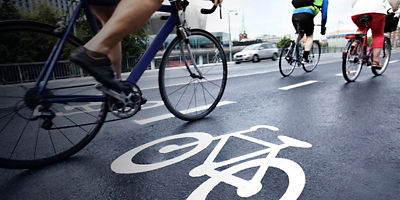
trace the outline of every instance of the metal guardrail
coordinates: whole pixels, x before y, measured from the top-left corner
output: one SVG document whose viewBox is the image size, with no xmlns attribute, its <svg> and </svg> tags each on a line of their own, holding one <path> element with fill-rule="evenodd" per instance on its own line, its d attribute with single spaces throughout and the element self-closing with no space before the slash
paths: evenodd
<svg viewBox="0 0 400 200">
<path fill-rule="evenodd" d="M 33 82 L 39 75 L 44 65 L 44 62 L 34 62 L 30 63 L 6 64 L 0 64 L 0 84 L 11 84 L 29 82 Z M 51 79 L 64 79 L 68 78 L 83 77 L 88 75 L 78 66 L 65 60 L 66 61 L 59 61 L 56 66 L 51 76 Z M 205 49 L 197 52 L 195 58 L 197 63 L 207 64 L 213 61 L 215 56 L 215 52 L 210 50 Z M 130 72 L 135 65 L 139 58 L 134 57 L 130 57 L 124 60 L 122 64 L 122 72 Z M 321 53 L 335 53 L 343 51 L 343 48 L 329 47 L 321 47 Z M 153 62 L 153 68 L 157 69 L 161 62 L 162 54 L 161 54 L 155 58 Z M 171 53 L 177 56 L 176 61 L 179 62 L 179 52 L 175 51 Z M 230 61 L 229 58 L 229 50 L 225 49 L 226 58 Z M 236 47 L 238 48 L 234 48 L 233 54 L 240 51 L 242 48 Z M 148 69 L 152 68 L 148 65 Z"/>
</svg>

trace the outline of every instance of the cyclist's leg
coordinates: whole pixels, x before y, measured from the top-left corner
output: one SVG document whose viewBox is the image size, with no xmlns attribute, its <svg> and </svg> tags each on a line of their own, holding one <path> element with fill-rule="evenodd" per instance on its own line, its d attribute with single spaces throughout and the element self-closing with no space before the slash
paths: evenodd
<svg viewBox="0 0 400 200">
<path fill-rule="evenodd" d="M 306 37 L 305 40 L 305 44 L 303 56 L 303 64 L 309 62 L 308 57 L 313 44 L 313 40 L 314 24 L 314 20 L 313 22 L 314 15 L 307 13 L 303 13 L 302 20 L 303 20 L 303 24 L 302 25 L 305 32 Z"/>
<path fill-rule="evenodd" d="M 72 61 L 78 64 L 87 71 L 105 86 L 118 92 L 122 92 L 124 85 L 117 80 L 114 80 L 114 72 L 110 69 L 111 62 L 107 56 L 122 39 L 130 33 L 138 29 L 147 22 L 150 17 L 162 4 L 162 0 L 148 0 L 144 1 L 138 0 L 122 0 L 117 6 L 113 15 L 103 27 L 84 47 L 80 47 L 71 54 L 71 61 Z"/>
<path fill-rule="evenodd" d="M 385 15 L 383 14 L 371 14 L 372 18 L 370 27 L 371 26 L 373 42 L 372 40 L 371 48 L 373 49 L 372 55 L 373 53 L 373 61 L 372 66 L 375 67 L 380 67 L 379 58 L 382 49 L 384 45 L 384 33 L 385 19 Z"/>
<path fill-rule="evenodd" d="M 103 26 L 111 17 L 115 10 L 116 6 L 119 2 L 114 2 L 117 4 L 113 5 L 91 5 L 90 7 L 93 12 L 95 15 L 100 21 Z M 115 71 L 117 79 L 121 79 L 121 72 L 122 72 L 121 68 L 122 60 L 122 55 L 121 42 L 117 42 L 119 43 L 114 47 L 112 49 L 108 55 L 109 59 L 110 58 L 113 69 Z"/>
<path fill-rule="evenodd" d="M 144 1 L 140 0 L 122 0 L 117 6 L 114 14 L 95 37 L 92 38 L 85 46 L 87 49 L 101 53 L 108 54 L 116 44 L 122 40 L 126 36 L 130 33 L 138 29 L 143 26 L 155 11 L 161 6 L 162 0 L 148 0 Z"/>
</svg>

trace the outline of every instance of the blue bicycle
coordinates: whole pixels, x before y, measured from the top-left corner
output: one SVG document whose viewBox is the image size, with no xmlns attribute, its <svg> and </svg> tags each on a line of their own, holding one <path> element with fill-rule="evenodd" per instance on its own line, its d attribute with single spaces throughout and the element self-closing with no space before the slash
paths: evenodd
<svg viewBox="0 0 400 200">
<path fill-rule="evenodd" d="M 165 24 L 125 81 L 133 88 L 129 95 L 121 95 L 106 89 L 100 85 L 95 85 L 91 83 L 81 84 L 82 79 L 55 79 L 62 74 L 71 74 L 81 69 L 75 66 L 64 67 L 69 63 L 67 59 L 71 51 L 84 43 L 73 35 L 75 23 L 79 17 L 80 10 L 84 10 L 91 29 L 95 34 L 97 29 L 95 21 L 88 7 L 87 0 L 81 0 L 75 4 L 75 8 L 71 17 L 60 22 L 55 26 L 33 21 L 0 21 L 0 81 L 10 83 L 0 87 L 0 168 L 34 168 L 62 160 L 78 152 L 92 140 L 105 122 L 129 118 L 135 115 L 141 109 L 142 92 L 136 84 L 157 53 L 164 53 L 159 68 L 159 88 L 162 99 L 170 112 L 180 119 L 190 121 L 197 120 L 203 118 L 213 111 L 222 97 L 227 82 L 227 63 L 225 53 L 218 40 L 211 34 L 204 30 L 188 28 L 185 22 L 184 12 L 179 12 L 175 1 L 170 2 L 171 5 L 162 5 L 159 11 L 170 14 Z M 167 38 L 175 30 L 177 35 L 169 44 L 167 48 L 160 50 Z M 209 14 L 215 11 L 216 5 L 211 9 L 202 9 L 202 14 Z M 111 119 L 107 118 L 108 111 L 115 116 Z M 189 3 L 184 0 L 183 11 Z M 23 47 L 33 45 L 35 49 Z M 212 59 L 216 57 L 221 59 Z"/>
</svg>

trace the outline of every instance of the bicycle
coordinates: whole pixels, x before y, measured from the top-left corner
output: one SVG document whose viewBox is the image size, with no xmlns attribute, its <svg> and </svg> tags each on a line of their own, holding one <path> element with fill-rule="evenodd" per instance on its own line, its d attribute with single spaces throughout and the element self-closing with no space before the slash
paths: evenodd
<svg viewBox="0 0 400 200">
<path fill-rule="evenodd" d="M 73 28 L 82 8 L 92 31 L 97 32 L 96 24 L 88 6 L 87 0 L 82 0 L 77 3 L 70 20 L 66 18 L 54 26 L 38 22 L 17 20 L 0 22 L 0 52 L 11 54 L 27 60 L 2 60 L 1 66 L 8 65 L 21 72 L 21 68 L 27 61 L 31 65 L 40 64 L 40 72 L 37 77 L 30 77 L 35 74 L 33 70 L 24 70 L 19 76 L 32 82 L 12 84 L 0 87 L 0 168 L 32 168 L 39 167 L 62 160 L 78 152 L 92 140 L 105 122 L 124 119 L 134 116 L 141 108 L 142 92 L 136 84 L 170 34 L 176 29 L 177 36 L 172 40 L 164 51 L 159 70 L 158 84 L 162 99 L 168 110 L 179 119 L 191 121 L 203 118 L 213 111 L 222 97 L 225 89 L 227 78 L 227 63 L 224 51 L 219 42 L 214 36 L 205 30 L 188 28 L 185 22 L 184 12 L 189 2 L 183 1 L 183 11 L 178 11 L 176 1 L 171 1 L 169 5 L 162 5 L 158 11 L 170 14 L 163 27 L 134 68 L 125 82 L 132 87 L 132 92 L 128 95 L 120 94 L 107 89 L 98 84 L 66 84 L 62 81 L 50 80 L 57 73 L 56 66 L 69 56 L 71 50 L 83 44 L 79 39 L 72 35 Z M 198 64 L 203 51 L 215 52 L 216 48 L 220 54 L 220 61 L 211 64 L 211 60 Z M 22 48 L 26 43 L 33 43 L 37 47 L 44 47 L 37 51 Z M 218 6 L 214 6 L 210 9 L 201 9 L 202 14 L 212 14 Z M 105 120 L 108 112 L 116 116 L 113 120 Z M 194 45 L 200 41 L 207 46 Z M 29 60 L 34 57 L 38 60 Z"/>
<path fill-rule="evenodd" d="M 300 42 L 304 34 L 304 30 L 298 30 L 301 28 L 297 28 L 296 34 L 297 36 L 297 41 L 290 40 L 285 42 L 283 46 L 280 54 L 279 63 L 279 70 L 282 76 L 285 77 L 289 76 L 293 72 L 296 67 L 302 67 L 305 72 L 312 72 L 317 66 L 319 64 L 321 52 L 319 41 L 315 40 L 313 42 L 308 59 L 310 61 L 306 64 L 301 64 L 301 60 L 303 56 L 304 49 Z"/>
<path fill-rule="evenodd" d="M 274 132 L 279 131 L 276 127 L 264 125 L 258 125 L 245 130 L 214 137 L 207 133 L 199 132 L 185 133 L 166 137 L 144 144 L 129 151 L 120 156 L 111 164 L 111 168 L 115 173 L 122 174 L 128 174 L 148 172 L 175 164 L 195 155 L 206 148 L 215 140 L 219 140 L 215 147 L 202 164 L 193 169 L 188 173 L 192 177 L 198 177 L 206 175 L 211 177 L 203 183 L 192 192 L 187 199 L 206 199 L 207 195 L 220 183 L 224 182 L 237 188 L 237 194 L 241 197 L 250 197 L 258 193 L 262 188 L 261 182 L 269 167 L 278 168 L 287 174 L 289 181 L 288 188 L 280 199 L 297 199 L 302 192 L 305 184 L 305 175 L 300 165 L 293 161 L 286 159 L 276 157 L 280 150 L 290 147 L 307 148 L 313 147 L 309 143 L 281 135 L 277 137 L 283 144 L 274 144 L 246 135 L 247 134 L 263 129 Z M 229 139 L 233 137 L 252 142 L 267 148 L 261 150 L 215 163 L 215 160 L 222 149 Z M 149 148 L 152 152 L 157 151 L 163 155 L 162 158 L 168 159 L 154 163 L 135 163 L 135 156 L 139 154 Z M 234 175 L 241 171 L 255 167 L 259 169 L 249 181 Z M 197 140 L 194 142 L 187 143 L 179 141 L 183 139 Z M 193 148 L 182 154 L 181 150 L 192 147 Z M 177 152 L 178 156 L 169 155 L 167 154 Z M 156 145 L 169 144 L 160 148 Z M 218 171 L 221 167 L 223 171 Z M 260 156 L 267 155 L 264 157 Z M 230 166 L 227 168 L 223 167 Z"/>
<path fill-rule="evenodd" d="M 372 56 L 372 49 L 370 46 L 368 49 L 368 39 L 367 34 L 360 33 L 358 34 L 351 34 L 344 36 L 349 40 L 345 48 L 347 50 L 343 52 L 342 61 L 342 72 L 344 79 L 348 82 L 354 82 L 360 74 L 363 65 L 371 66 L 373 56 Z M 384 41 L 384 46 L 381 52 L 379 63 L 383 63 L 382 68 L 378 70 L 372 67 L 371 68 L 372 73 L 376 76 L 382 75 L 386 70 L 390 60 L 391 54 L 391 43 L 389 38 L 385 36 Z M 368 24 L 371 20 L 371 16 L 367 15 L 363 15 L 358 18 L 358 22 L 365 24 L 368 31 Z"/>
</svg>

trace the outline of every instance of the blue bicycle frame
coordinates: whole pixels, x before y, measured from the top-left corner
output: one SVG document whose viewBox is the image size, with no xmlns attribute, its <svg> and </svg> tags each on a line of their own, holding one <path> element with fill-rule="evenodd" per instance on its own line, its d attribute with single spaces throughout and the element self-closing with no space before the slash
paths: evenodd
<svg viewBox="0 0 400 200">
<path fill-rule="evenodd" d="M 158 11 L 168 13 L 172 13 L 147 50 L 133 69 L 127 79 L 127 81 L 133 84 L 136 84 L 150 63 L 169 35 L 173 30 L 175 26 L 179 26 L 181 23 L 179 18 L 177 6 L 176 2 L 170 2 L 172 5 L 162 5 Z M 54 47 L 47 61 L 36 82 L 36 86 L 40 88 L 38 95 L 42 94 L 45 90 L 48 82 L 63 48 L 64 44 L 72 30 L 75 23 L 82 8 L 83 8 L 91 29 L 94 34 L 97 33 L 97 28 L 95 20 L 89 8 L 87 0 L 81 0 L 74 12 L 64 35 L 57 43 Z M 105 97 L 100 95 L 55 95 L 46 98 L 46 102 L 55 103 L 80 102 L 101 102 L 105 101 Z M 43 79 L 43 83 L 40 87 L 40 85 Z"/>
</svg>

